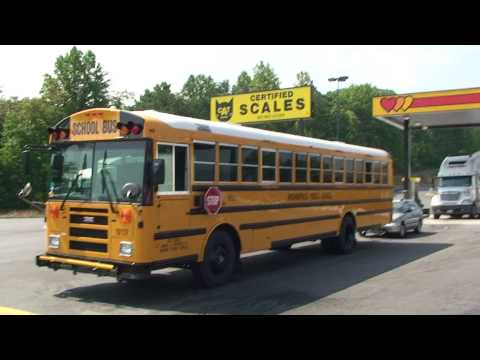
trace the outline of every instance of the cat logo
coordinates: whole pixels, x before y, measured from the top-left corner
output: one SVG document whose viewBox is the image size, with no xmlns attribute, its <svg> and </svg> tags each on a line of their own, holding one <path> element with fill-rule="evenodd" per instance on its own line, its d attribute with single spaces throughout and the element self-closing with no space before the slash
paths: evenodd
<svg viewBox="0 0 480 360">
<path fill-rule="evenodd" d="M 217 119 L 222 122 L 226 122 L 230 120 L 233 114 L 233 108 L 234 110 L 233 102 L 233 98 L 231 98 L 230 101 L 226 101 L 220 102 L 216 101 L 216 111 Z"/>
</svg>

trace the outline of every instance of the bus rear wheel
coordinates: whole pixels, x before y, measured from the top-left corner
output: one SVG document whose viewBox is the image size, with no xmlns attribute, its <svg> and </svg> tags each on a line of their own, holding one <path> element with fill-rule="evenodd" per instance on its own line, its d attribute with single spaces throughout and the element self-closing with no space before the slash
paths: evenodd
<svg viewBox="0 0 480 360">
<path fill-rule="evenodd" d="M 336 237 L 328 238 L 322 240 L 322 246 L 324 250 L 328 253 L 337 254 L 347 254 L 352 252 L 356 246 L 357 241 L 355 236 L 356 232 L 355 222 L 349 215 L 343 219 L 340 231 L 340 236 Z"/>
<path fill-rule="evenodd" d="M 192 266 L 192 272 L 197 283 L 203 287 L 209 288 L 222 285 L 228 282 L 231 278 L 236 268 L 238 260 L 238 255 L 232 238 L 229 233 L 223 230 L 217 230 L 210 236 L 206 247 L 203 261 Z"/>
</svg>

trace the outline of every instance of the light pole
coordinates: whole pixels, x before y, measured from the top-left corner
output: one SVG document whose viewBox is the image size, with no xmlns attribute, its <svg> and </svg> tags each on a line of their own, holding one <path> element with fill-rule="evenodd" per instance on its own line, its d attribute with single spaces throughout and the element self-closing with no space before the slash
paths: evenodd
<svg viewBox="0 0 480 360">
<path fill-rule="evenodd" d="M 328 80 L 329 82 L 333 82 L 336 81 L 337 83 L 337 93 L 336 98 L 337 104 L 336 115 L 336 139 L 338 142 L 339 138 L 339 113 L 338 109 L 339 103 L 339 86 L 340 82 L 343 82 L 347 80 L 348 78 L 348 76 L 339 76 L 341 77 L 333 78 L 329 78 Z"/>
</svg>

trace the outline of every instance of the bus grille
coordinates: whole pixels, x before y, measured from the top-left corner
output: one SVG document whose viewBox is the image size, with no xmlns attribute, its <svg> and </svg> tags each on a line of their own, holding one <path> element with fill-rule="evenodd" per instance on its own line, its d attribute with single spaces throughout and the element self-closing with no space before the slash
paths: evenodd
<svg viewBox="0 0 480 360">
<path fill-rule="evenodd" d="M 107 244 L 95 243 L 84 242 L 71 240 L 70 243 L 70 249 L 77 250 L 83 250 L 99 252 L 107 252 Z"/>
<path fill-rule="evenodd" d="M 85 237 L 94 238 L 107 239 L 108 237 L 108 231 L 106 230 L 95 229 L 79 228 L 71 227 L 70 230 L 70 236 L 77 237 Z"/>
<path fill-rule="evenodd" d="M 90 224 L 103 225 L 107 225 L 108 223 L 108 216 L 102 216 L 98 215 L 92 216 L 88 216 L 75 214 L 71 214 L 70 217 L 70 222 L 76 224 Z"/>
<path fill-rule="evenodd" d="M 441 196 L 440 195 L 442 201 L 458 201 L 460 197 L 460 193 L 458 192 L 452 192 L 450 193 L 442 193 Z"/>
</svg>

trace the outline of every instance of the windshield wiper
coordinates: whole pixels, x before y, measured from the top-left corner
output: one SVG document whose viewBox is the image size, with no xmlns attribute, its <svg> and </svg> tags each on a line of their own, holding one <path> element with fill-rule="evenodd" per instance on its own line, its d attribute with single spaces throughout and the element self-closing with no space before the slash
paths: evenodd
<svg viewBox="0 0 480 360">
<path fill-rule="evenodd" d="M 106 178 L 105 173 L 107 174 L 111 184 L 114 194 L 115 194 L 116 202 L 118 202 L 118 196 L 115 189 L 115 185 L 112 179 L 110 172 L 105 168 L 107 155 L 107 151 L 105 148 L 103 163 L 102 162 L 102 167 L 100 172 L 102 176 L 102 182 L 105 186 L 105 188 L 109 202 L 112 212 L 117 213 L 119 212 L 115 210 L 115 209 L 113 205 L 112 197 L 108 188 L 108 186 Z"/>
<path fill-rule="evenodd" d="M 76 185 L 80 176 L 82 175 L 82 171 L 80 170 L 73 181 L 69 187 L 67 191 L 67 193 L 64 198 L 61 205 L 60 210 L 63 210 L 64 206 L 64 205 L 70 194 L 73 189 L 74 185 Z M 82 166 L 82 170 L 84 170 L 86 167 L 86 160 L 87 154 L 85 154 L 84 157 Z"/>
</svg>

